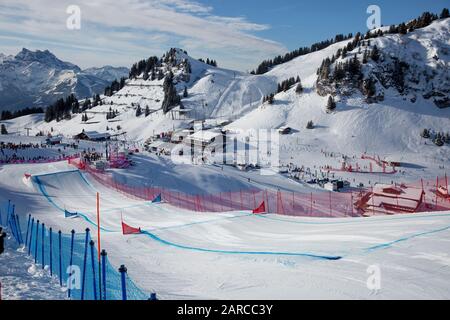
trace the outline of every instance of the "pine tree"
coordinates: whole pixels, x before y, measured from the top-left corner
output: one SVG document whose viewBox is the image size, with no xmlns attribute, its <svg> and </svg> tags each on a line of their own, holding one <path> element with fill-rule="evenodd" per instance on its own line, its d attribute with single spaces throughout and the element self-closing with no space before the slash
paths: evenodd
<svg viewBox="0 0 450 320">
<path fill-rule="evenodd" d="M 444 141 L 445 143 L 450 144 L 450 134 L 448 131 L 445 136 Z"/>
<path fill-rule="evenodd" d="M 363 62 L 363 64 L 367 64 L 368 62 L 368 53 L 366 49 L 363 54 L 362 64 Z"/>
<path fill-rule="evenodd" d="M 430 134 L 429 130 L 427 129 L 423 129 L 423 131 L 421 133 L 421 137 L 427 139 L 429 139 L 431 135 Z"/>
<path fill-rule="evenodd" d="M 405 23 L 401 23 L 398 27 L 398 32 L 401 34 L 405 34 L 409 31 L 408 30 L 406 26 Z"/>
<path fill-rule="evenodd" d="M 371 78 L 367 78 L 369 79 L 365 79 L 363 83 L 363 92 L 366 96 L 367 97 L 372 97 L 376 94 L 376 90 L 375 81 Z"/>
<path fill-rule="evenodd" d="M 303 91 L 303 87 L 301 83 L 302 82 L 298 82 L 297 87 L 296 85 L 296 90 L 295 90 L 297 94 L 301 94 Z"/>
<path fill-rule="evenodd" d="M 435 145 L 440 146 L 438 147 L 442 147 L 444 144 L 442 137 L 440 133 L 439 132 L 436 136 L 436 138 L 434 140 Z"/>
<path fill-rule="evenodd" d="M 138 117 L 142 115 L 142 110 L 140 106 L 141 105 L 138 105 L 136 111 L 136 117 Z"/>
<path fill-rule="evenodd" d="M 328 80 L 329 78 L 330 72 L 331 60 L 328 58 L 326 58 L 326 59 L 322 61 L 321 67 L 319 68 L 317 72 L 318 76 L 318 80 Z M 340 53 L 340 51 L 337 52 Z"/>
<path fill-rule="evenodd" d="M 170 72 L 165 78 L 163 85 L 164 95 L 165 93 L 164 99 L 162 104 L 162 108 L 164 113 L 165 114 L 170 111 L 173 107 L 179 104 L 181 99 L 179 95 L 178 95 L 175 87 L 173 83 L 173 74 Z"/>
<path fill-rule="evenodd" d="M 5 124 L 3 124 L 1 125 L 0 134 L 3 135 L 7 135 L 8 133 L 7 129 L 6 128 Z"/>
<path fill-rule="evenodd" d="M 148 117 L 150 114 L 150 110 L 148 106 L 148 104 L 145 109 L 145 117 Z"/>
<path fill-rule="evenodd" d="M 331 112 L 332 111 L 336 108 L 336 104 L 333 97 L 330 95 L 328 99 L 327 106 L 326 105 L 327 112 Z"/>
<path fill-rule="evenodd" d="M 347 55 L 347 49 L 348 48 L 344 47 L 341 52 L 342 59 L 343 57 L 344 59 Z"/>
<path fill-rule="evenodd" d="M 371 58 L 373 61 L 378 62 L 378 61 L 380 57 L 380 53 L 377 46 L 375 45 L 373 48 L 373 49 L 371 53 Z"/>
<path fill-rule="evenodd" d="M 448 8 L 444 8 L 442 11 L 441 16 L 440 14 L 440 19 L 442 19 L 449 18 L 450 16 L 449 10 Z"/>
<path fill-rule="evenodd" d="M 306 127 L 306 129 L 314 129 L 314 124 L 312 120 L 310 121 L 308 121 Z"/>
<path fill-rule="evenodd" d="M 162 80 L 164 78 L 164 74 L 163 74 L 162 70 L 159 70 L 157 76 L 157 80 Z"/>
<path fill-rule="evenodd" d="M 183 97 L 186 98 L 188 97 L 188 93 L 186 85 L 184 88 Z"/>
<path fill-rule="evenodd" d="M 73 104 L 72 109 L 72 113 L 76 114 L 80 112 L 80 106 L 78 100 L 76 100 Z"/>
</svg>

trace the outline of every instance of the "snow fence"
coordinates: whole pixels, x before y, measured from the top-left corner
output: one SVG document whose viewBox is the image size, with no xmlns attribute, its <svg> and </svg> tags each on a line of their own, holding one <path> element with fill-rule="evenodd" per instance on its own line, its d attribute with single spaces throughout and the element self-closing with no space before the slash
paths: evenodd
<svg viewBox="0 0 450 320">
<path fill-rule="evenodd" d="M 76 155 L 68 156 L 61 156 L 57 157 L 40 159 L 36 160 L 29 159 L 21 160 L 23 159 L 0 160 L 0 164 L 40 164 L 53 163 L 57 162 L 66 161 L 70 162 L 71 160 L 79 158 L 79 154 L 74 154 Z"/>
<path fill-rule="evenodd" d="M 122 265 L 119 269 L 114 268 L 109 261 L 105 250 L 98 254 L 95 242 L 91 239 L 90 230 L 86 228 L 85 232 L 78 233 L 74 230 L 69 234 L 54 230 L 38 219 L 29 215 L 27 223 L 20 221 L 13 204 L 9 201 L 0 205 L 0 225 L 6 226 L 18 244 L 24 246 L 28 255 L 33 257 L 35 264 L 48 271 L 50 276 L 57 277 L 61 286 L 66 288 L 69 299 L 80 300 L 148 300 L 150 296 L 136 286 L 132 280 L 128 277 L 126 267 Z"/>
<path fill-rule="evenodd" d="M 81 170 L 88 172 L 96 181 L 129 197 L 140 200 L 151 201 L 161 194 L 162 201 L 176 207 L 185 209 L 195 212 L 213 212 L 252 211 L 264 202 L 266 212 L 282 215 L 312 217 L 353 217 L 373 215 L 381 215 L 402 213 L 407 214 L 419 212 L 445 211 L 450 210 L 450 198 L 439 197 L 436 193 L 437 187 L 443 183 L 444 179 L 439 177 L 436 181 L 420 181 L 416 183 L 404 184 L 399 184 L 400 187 L 421 189 L 424 193 L 417 206 L 407 210 L 400 206 L 389 206 L 383 204 L 380 197 L 373 193 L 373 188 L 362 188 L 344 192 L 319 191 L 307 193 L 267 190 L 243 190 L 232 192 L 224 192 L 216 194 L 206 194 L 194 195 L 158 187 L 138 187 L 120 183 L 116 181 L 111 173 L 95 169 L 77 159 L 68 161 Z M 402 200 L 400 195 L 393 195 L 395 203 Z M 375 210 L 371 203 L 382 203 Z"/>
</svg>

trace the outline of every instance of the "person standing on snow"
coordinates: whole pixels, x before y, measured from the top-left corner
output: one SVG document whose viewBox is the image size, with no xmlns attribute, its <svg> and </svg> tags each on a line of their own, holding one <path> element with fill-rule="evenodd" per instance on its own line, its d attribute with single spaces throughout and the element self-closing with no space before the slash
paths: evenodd
<svg viewBox="0 0 450 320">
<path fill-rule="evenodd" d="M 4 240 L 6 237 L 6 233 L 4 232 L 2 232 L 2 228 L 0 226 L 0 256 L 4 251 Z"/>
</svg>

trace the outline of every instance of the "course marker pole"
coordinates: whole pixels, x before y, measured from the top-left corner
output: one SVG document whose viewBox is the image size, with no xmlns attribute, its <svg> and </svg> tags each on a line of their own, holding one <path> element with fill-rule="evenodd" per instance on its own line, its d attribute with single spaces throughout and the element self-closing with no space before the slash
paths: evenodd
<svg viewBox="0 0 450 320">
<path fill-rule="evenodd" d="M 16 215 L 16 224 L 19 237 L 20 241 L 20 244 L 24 244 L 21 228 L 20 224 L 20 220 L 18 215 Z"/>
<path fill-rule="evenodd" d="M 12 201 L 8 200 L 8 205 L 6 215 L 6 224 L 4 225 L 8 226 L 9 225 L 9 221 L 10 209 L 11 202 Z"/>
<path fill-rule="evenodd" d="M 31 220 L 31 214 L 29 214 L 28 219 L 27 228 L 26 237 L 24 245 L 26 246 L 28 245 L 28 241 L 29 231 Z M 0 220 L 0 225 L 1 223 L 1 218 Z"/>
<path fill-rule="evenodd" d="M 42 269 L 44 269 L 45 263 L 45 225 L 43 222 L 42 227 L 42 232 L 41 249 L 42 265 Z"/>
<path fill-rule="evenodd" d="M 31 253 L 32 242 L 32 238 L 34 226 L 34 216 L 31 221 L 30 233 L 30 237 L 28 245 L 28 255 L 32 254 Z"/>
<path fill-rule="evenodd" d="M 102 277 L 103 291 L 103 295 L 102 299 L 106 301 L 107 300 L 106 287 L 106 260 L 107 252 L 104 250 L 103 249 L 101 253 L 102 259 Z"/>
<path fill-rule="evenodd" d="M 95 244 L 93 240 L 91 240 L 89 244 L 90 246 L 91 258 L 92 270 L 93 284 L 94 300 L 97 300 L 97 286 L 96 281 L 95 266 L 94 247 Z"/>
<path fill-rule="evenodd" d="M 101 287 L 102 289 L 101 282 L 101 275 L 100 277 L 101 271 L 101 236 L 100 217 L 100 195 L 97 191 L 97 238 L 98 249 L 97 247 L 98 254 L 98 258 L 97 256 L 98 261 L 99 281 L 99 288 L 100 294 L 99 296 L 101 301 Z"/>
<path fill-rule="evenodd" d="M 71 230 L 71 247 L 69 264 L 70 270 L 70 275 L 71 277 L 73 273 L 72 266 L 73 262 L 73 258 L 74 240 L 75 230 Z M 71 295 L 71 287 L 69 284 L 68 292 L 68 296 L 70 299 Z"/>
<path fill-rule="evenodd" d="M 121 277 L 122 295 L 122 300 L 125 301 L 127 300 L 126 283 L 126 279 L 127 267 L 126 269 L 125 265 L 121 265 L 119 269 L 120 274 L 121 272 Z"/>
<path fill-rule="evenodd" d="M 62 286 L 62 233 L 60 229 L 58 232 L 59 252 L 59 276 L 60 286 Z"/>
<path fill-rule="evenodd" d="M 90 229 L 88 228 L 86 228 L 85 245 L 83 265 L 82 278 L 82 287 L 81 296 L 81 300 L 84 300 L 85 285 L 86 267 L 86 263 L 88 246 L 88 242 Z"/>
<path fill-rule="evenodd" d="M 50 227 L 49 230 L 49 247 L 50 261 L 49 259 L 50 267 L 50 274 L 52 277 L 53 273 L 53 249 L 52 251 L 53 243 L 52 237 L 53 232 L 52 231 L 52 227 Z"/>
<path fill-rule="evenodd" d="M 37 220 L 36 231 L 35 248 L 35 264 L 37 264 L 38 248 L 38 244 L 39 228 L 39 220 Z"/>
</svg>

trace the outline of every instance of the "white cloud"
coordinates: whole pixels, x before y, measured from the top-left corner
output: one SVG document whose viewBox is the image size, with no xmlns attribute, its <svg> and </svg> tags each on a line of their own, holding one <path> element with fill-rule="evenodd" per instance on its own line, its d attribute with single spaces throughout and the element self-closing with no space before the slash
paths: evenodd
<svg viewBox="0 0 450 320">
<path fill-rule="evenodd" d="M 212 14 L 213 8 L 194 1 L 186 0 L 123 0 L 119 1 L 99 0 L 61 0 L 56 2 L 52 0 L 2 0 L 0 7 L 0 34 L 22 38 L 27 42 L 46 43 L 63 48 L 67 51 L 74 50 L 101 52 L 106 60 L 110 51 L 110 58 L 123 54 L 129 57 L 129 64 L 137 58 L 142 58 L 151 54 L 159 55 L 170 47 L 188 44 L 190 48 L 196 48 L 195 52 L 201 55 L 203 51 L 209 53 L 220 63 L 220 56 L 227 56 L 227 67 L 251 68 L 261 59 L 287 51 L 284 47 L 278 43 L 264 39 L 253 34 L 258 31 L 267 30 L 270 26 L 251 22 L 243 17 L 225 17 Z M 66 7 L 72 4 L 80 6 L 82 18 L 81 30 L 71 31 L 66 29 Z M 253 60 L 243 67 L 241 60 L 233 63 L 232 57 L 241 58 L 246 54 L 251 55 Z M 93 63 L 86 60 L 89 55 L 83 53 L 78 60 L 72 61 L 85 66 Z"/>
<path fill-rule="evenodd" d="M 227 17 L 213 16 L 207 17 L 210 21 L 226 25 L 228 27 L 232 28 L 236 30 L 245 31 L 261 31 L 265 30 L 270 29 L 270 26 L 248 22 L 245 18 L 241 17 Z"/>
</svg>

